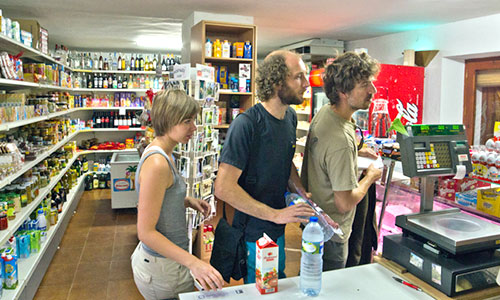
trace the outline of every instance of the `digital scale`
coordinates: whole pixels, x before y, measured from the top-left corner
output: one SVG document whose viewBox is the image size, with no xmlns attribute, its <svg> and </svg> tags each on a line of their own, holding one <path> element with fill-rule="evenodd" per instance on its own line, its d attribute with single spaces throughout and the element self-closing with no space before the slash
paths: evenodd
<svg viewBox="0 0 500 300">
<path fill-rule="evenodd" d="M 401 158 L 404 175 L 411 177 L 419 176 L 421 180 L 421 200 L 419 213 L 397 216 L 396 225 L 404 230 L 402 234 L 384 236 L 382 256 L 403 266 L 411 273 L 447 295 L 452 296 L 496 286 L 496 277 L 500 270 L 500 235 L 500 226 L 461 212 L 458 208 L 437 211 L 433 211 L 434 187 L 438 175 L 463 174 L 471 172 L 472 168 L 464 125 L 407 125 L 408 136 L 398 135 L 397 140 L 400 144 Z"/>
</svg>

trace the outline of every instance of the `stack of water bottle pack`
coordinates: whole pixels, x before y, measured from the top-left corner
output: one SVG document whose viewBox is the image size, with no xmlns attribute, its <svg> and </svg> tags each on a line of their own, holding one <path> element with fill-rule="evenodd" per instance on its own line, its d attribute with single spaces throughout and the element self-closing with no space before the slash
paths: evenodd
<svg viewBox="0 0 500 300">
<path fill-rule="evenodd" d="M 2 289 L 15 289 L 18 284 L 18 259 L 26 259 L 31 255 L 39 252 L 42 244 L 47 240 L 47 232 L 51 225 L 55 225 L 57 221 L 57 214 L 51 214 L 50 208 L 41 204 L 19 228 L 14 235 L 0 249 L 1 276 L 0 277 L 2 284 L 0 284 L 0 298 L 2 293 Z"/>
</svg>

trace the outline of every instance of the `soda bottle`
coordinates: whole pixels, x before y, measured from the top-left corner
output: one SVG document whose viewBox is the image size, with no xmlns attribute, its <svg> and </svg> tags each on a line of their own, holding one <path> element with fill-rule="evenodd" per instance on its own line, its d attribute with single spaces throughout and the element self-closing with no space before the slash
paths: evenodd
<svg viewBox="0 0 500 300">
<path fill-rule="evenodd" d="M 309 222 L 304 229 L 302 236 L 302 250 L 300 270 L 300 288 L 303 294 L 310 296 L 318 296 L 321 289 L 323 259 L 322 261 L 323 249 L 323 232 L 320 225 L 318 223 L 318 218 L 314 216 L 309 218 Z"/>
<path fill-rule="evenodd" d="M 328 241 L 332 238 L 334 234 L 334 230 L 332 226 L 327 222 L 326 218 L 328 217 L 323 211 L 320 207 L 313 203 L 314 205 L 299 195 L 294 193 L 286 192 L 285 195 L 285 199 L 287 206 L 303 203 L 307 204 L 313 208 L 316 216 L 318 220 L 318 224 L 321 226 L 324 236 L 324 241 Z"/>
</svg>

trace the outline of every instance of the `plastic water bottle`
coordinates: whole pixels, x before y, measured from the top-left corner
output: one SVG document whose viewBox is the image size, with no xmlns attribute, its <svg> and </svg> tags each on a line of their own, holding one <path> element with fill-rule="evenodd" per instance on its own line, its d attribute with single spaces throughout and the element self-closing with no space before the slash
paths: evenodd
<svg viewBox="0 0 500 300">
<path fill-rule="evenodd" d="M 40 209 L 39 208 L 37 217 L 38 223 L 38 230 L 44 231 L 47 230 L 47 226 L 46 219 L 44 213 L 42 209 Z"/>
<path fill-rule="evenodd" d="M 321 290 L 322 279 L 323 255 L 323 232 L 318 222 L 318 217 L 311 217 L 302 234 L 302 251 L 300 271 L 300 288 L 303 294 L 310 296 L 318 296 Z"/>
<path fill-rule="evenodd" d="M 317 222 L 321 227 L 323 231 L 324 237 L 324 241 L 328 241 L 332 238 L 334 234 L 334 230 L 332 226 L 328 223 L 323 215 L 322 209 L 318 206 L 314 207 L 305 199 L 299 195 L 294 193 L 286 192 L 285 195 L 285 199 L 287 206 L 303 203 L 310 205 L 315 211 L 315 216 L 318 218 Z M 304 217 L 305 219 L 308 217 Z"/>
</svg>

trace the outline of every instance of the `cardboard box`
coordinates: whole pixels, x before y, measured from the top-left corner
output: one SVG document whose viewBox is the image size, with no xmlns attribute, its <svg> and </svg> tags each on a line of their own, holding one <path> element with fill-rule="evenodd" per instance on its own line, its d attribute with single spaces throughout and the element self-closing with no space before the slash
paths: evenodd
<svg viewBox="0 0 500 300">
<path fill-rule="evenodd" d="M 256 287 L 261 294 L 270 294 L 278 291 L 278 276 L 279 254 L 279 247 L 271 238 L 264 233 L 265 235 L 256 242 Z"/>
<path fill-rule="evenodd" d="M 484 189 L 478 190 L 477 203 L 477 209 L 484 212 L 497 217 L 500 217 L 500 188 L 492 188 L 490 189 Z"/>
<path fill-rule="evenodd" d="M 48 34 L 47 30 L 41 27 L 39 23 L 35 20 L 25 19 L 13 19 L 13 21 L 19 22 L 21 30 L 31 33 L 32 39 L 32 46 L 35 48 L 45 53 L 48 53 L 48 51 L 42 51 L 43 50 L 49 50 L 41 48 L 48 48 Z"/>
</svg>

